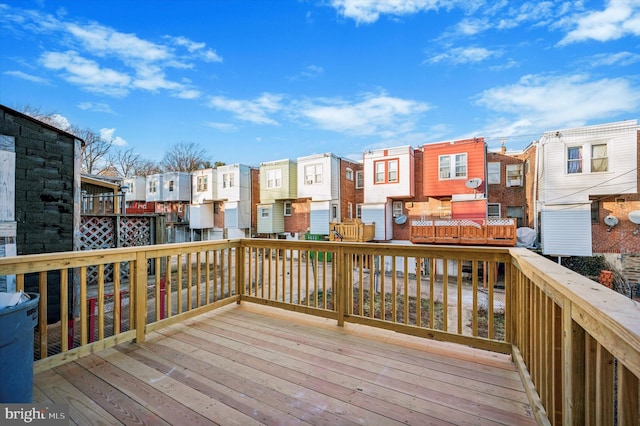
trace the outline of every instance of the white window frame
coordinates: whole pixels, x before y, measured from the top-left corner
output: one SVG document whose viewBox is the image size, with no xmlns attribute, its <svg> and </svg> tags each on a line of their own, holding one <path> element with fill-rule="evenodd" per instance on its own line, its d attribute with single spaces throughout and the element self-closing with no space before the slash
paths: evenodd
<svg viewBox="0 0 640 426">
<path fill-rule="evenodd" d="M 487 162 L 487 184 L 501 184 L 501 162 Z"/>
<path fill-rule="evenodd" d="M 274 169 L 266 171 L 266 183 L 267 189 L 276 189 L 282 187 L 282 169 Z"/>
<path fill-rule="evenodd" d="M 304 165 L 304 181 L 305 185 L 310 185 L 321 184 L 322 182 L 323 165 L 320 163 L 316 164 Z"/>
<path fill-rule="evenodd" d="M 157 191 L 157 180 L 153 179 L 154 180 L 149 180 L 149 193 L 156 193 Z"/>
<path fill-rule="evenodd" d="M 224 173 L 222 174 L 223 188 L 230 188 L 234 187 L 235 181 L 235 177 L 233 172 L 228 172 L 230 173 Z"/>
<path fill-rule="evenodd" d="M 440 180 L 466 179 L 468 175 L 468 157 L 467 153 L 457 153 L 459 154 L 440 155 L 438 159 L 439 179 Z M 464 169 L 464 174 L 462 170 L 458 170 L 459 167 Z"/>
<path fill-rule="evenodd" d="M 506 187 L 519 187 L 523 186 L 523 164 L 506 164 Z"/>
<path fill-rule="evenodd" d="M 350 181 L 353 181 L 354 179 L 354 172 L 352 168 L 347 167 L 345 171 L 345 178 Z"/>
<path fill-rule="evenodd" d="M 605 142 L 590 143 L 590 173 L 605 173 L 609 171 L 609 145 Z M 605 146 L 605 157 L 595 157 L 593 149 L 597 146 Z M 594 161 L 602 161 L 603 159 L 605 162 L 605 170 L 594 171 L 595 167 L 594 166 Z"/>
<path fill-rule="evenodd" d="M 401 201 L 393 201 L 392 204 L 392 215 L 394 218 L 398 217 L 403 214 L 403 202 Z"/>
<path fill-rule="evenodd" d="M 291 216 L 292 214 L 292 202 L 290 201 L 285 201 L 283 204 L 283 211 L 284 216 Z"/>
<path fill-rule="evenodd" d="M 204 175 L 197 177 L 197 190 L 198 192 L 202 192 L 207 191 L 208 187 L 208 176 Z"/>
<path fill-rule="evenodd" d="M 374 161 L 374 183 L 378 184 L 399 183 L 399 171 L 400 167 L 399 162 L 399 158 L 393 158 L 389 159 L 378 160 Z"/>
<path fill-rule="evenodd" d="M 487 217 L 490 218 L 501 218 L 501 203 L 488 203 L 487 206 Z M 497 208 L 497 211 L 498 215 L 496 216 L 495 214 L 491 214 L 491 207 Z"/>
<path fill-rule="evenodd" d="M 175 185 L 174 180 L 170 180 L 168 183 L 169 192 L 173 192 L 175 187 Z"/>
<path fill-rule="evenodd" d="M 262 207 L 261 208 L 261 218 L 269 218 L 270 216 L 270 208 Z"/>
<path fill-rule="evenodd" d="M 336 221 L 339 219 L 338 216 L 338 205 L 336 204 L 331 204 L 331 219 L 332 221 Z"/>
<path fill-rule="evenodd" d="M 348 212 L 348 217 L 349 219 L 353 219 L 353 206 L 351 202 L 348 202 L 347 208 Z"/>
<path fill-rule="evenodd" d="M 356 218 L 361 219 L 362 217 L 362 208 L 363 204 L 361 203 L 357 203 L 356 206 Z"/>
<path fill-rule="evenodd" d="M 364 186 L 364 173 L 362 170 L 358 170 L 357 172 L 356 170 L 356 177 L 355 175 L 356 181 L 355 188 L 358 189 L 362 189 Z"/>
</svg>

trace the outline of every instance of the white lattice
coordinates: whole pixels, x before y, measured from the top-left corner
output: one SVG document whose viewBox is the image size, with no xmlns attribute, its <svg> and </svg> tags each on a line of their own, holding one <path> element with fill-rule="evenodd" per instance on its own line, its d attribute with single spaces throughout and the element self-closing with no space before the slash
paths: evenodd
<svg viewBox="0 0 640 426">
<path fill-rule="evenodd" d="M 513 225 L 516 219 L 510 218 L 503 218 L 499 219 L 488 219 L 488 225 L 492 226 L 509 225 Z"/>
<path fill-rule="evenodd" d="M 109 248 L 115 247 L 115 227 L 112 217 L 104 217 L 82 216 L 82 223 L 80 231 L 81 235 L 81 245 L 80 250 L 89 250 Z"/>
</svg>

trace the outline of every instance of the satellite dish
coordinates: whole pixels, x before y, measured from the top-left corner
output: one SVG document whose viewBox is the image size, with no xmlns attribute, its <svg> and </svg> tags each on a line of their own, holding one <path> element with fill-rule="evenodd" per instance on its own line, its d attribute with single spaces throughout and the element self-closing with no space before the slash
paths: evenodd
<svg viewBox="0 0 640 426">
<path fill-rule="evenodd" d="M 633 223 L 635 224 L 639 224 L 640 226 L 640 210 L 633 210 L 635 211 L 631 211 L 628 215 L 629 220 Z"/>
<path fill-rule="evenodd" d="M 399 225 L 400 225 L 404 224 L 407 220 L 407 216 L 403 214 L 401 214 L 395 218 L 395 223 Z"/>
<path fill-rule="evenodd" d="M 471 178 L 473 179 L 469 179 L 465 184 L 466 187 L 468 188 L 475 189 L 479 187 L 482 183 L 482 179 L 478 178 Z"/>
<path fill-rule="evenodd" d="M 618 222 L 619 222 L 617 217 L 612 215 L 609 215 L 604 218 L 604 223 L 609 226 L 612 227 L 618 224 Z"/>
</svg>

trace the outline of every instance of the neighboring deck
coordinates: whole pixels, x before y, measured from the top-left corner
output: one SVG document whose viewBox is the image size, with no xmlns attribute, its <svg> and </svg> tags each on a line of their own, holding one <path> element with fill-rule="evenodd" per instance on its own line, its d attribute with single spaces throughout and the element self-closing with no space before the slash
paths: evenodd
<svg viewBox="0 0 640 426">
<path fill-rule="evenodd" d="M 250 303 L 215 310 L 147 335 L 145 343 L 125 343 L 36 374 L 34 393 L 35 402 L 69 403 L 71 422 L 78 424 L 113 423 L 140 424 L 315 424 L 339 425 L 360 424 L 502 424 L 515 425 L 535 423 L 520 377 L 509 355 L 474 349 L 465 346 L 434 341 L 349 323 L 339 328 L 334 321 Z"/>
</svg>

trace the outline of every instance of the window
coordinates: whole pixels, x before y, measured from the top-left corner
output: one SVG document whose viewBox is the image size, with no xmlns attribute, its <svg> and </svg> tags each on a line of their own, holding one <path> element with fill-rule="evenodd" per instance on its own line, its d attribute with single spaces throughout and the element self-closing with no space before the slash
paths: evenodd
<svg viewBox="0 0 640 426">
<path fill-rule="evenodd" d="M 398 165 L 399 161 L 398 159 L 391 159 L 387 160 L 382 160 L 374 162 L 375 178 L 375 184 L 386 183 L 394 183 L 399 181 Z"/>
<path fill-rule="evenodd" d="M 491 218 L 500 218 L 501 216 L 501 207 L 500 203 L 488 203 L 488 217 Z"/>
<path fill-rule="evenodd" d="M 150 180 L 149 183 L 149 193 L 156 193 L 157 191 L 157 181 L 155 180 Z"/>
<path fill-rule="evenodd" d="M 270 215 L 269 212 L 270 209 L 268 208 L 262 208 L 261 211 L 261 217 L 264 218 L 269 218 Z"/>
<path fill-rule="evenodd" d="M 208 177 L 206 176 L 198 176 L 197 179 L 197 191 L 199 192 L 206 191 L 208 188 Z"/>
<path fill-rule="evenodd" d="M 354 179 L 354 173 L 352 169 L 350 168 L 346 168 L 345 175 L 346 179 L 350 181 L 353 181 Z"/>
<path fill-rule="evenodd" d="M 597 200 L 592 200 L 591 203 L 591 223 L 599 223 L 599 212 L 600 202 Z"/>
<path fill-rule="evenodd" d="M 234 173 L 223 173 L 222 177 L 223 183 L 223 188 L 230 188 L 234 187 Z"/>
<path fill-rule="evenodd" d="M 487 169 L 488 174 L 487 183 L 490 184 L 500 184 L 501 180 L 500 171 L 500 167 L 502 165 L 498 162 L 490 162 L 487 164 L 488 170 Z"/>
<path fill-rule="evenodd" d="M 337 221 L 338 219 L 338 205 L 336 204 L 332 204 L 331 207 L 331 217 L 333 221 Z"/>
<path fill-rule="evenodd" d="M 439 157 L 439 174 L 440 180 L 450 179 L 467 178 L 467 153 L 462 154 L 446 155 Z"/>
<path fill-rule="evenodd" d="M 353 207 L 351 202 L 349 202 L 347 208 L 348 206 L 348 219 L 353 219 L 353 211 L 352 207 Z"/>
<path fill-rule="evenodd" d="M 358 203 L 360 204 L 356 204 L 356 218 L 359 218 L 359 220 L 362 216 L 362 204 Z"/>
<path fill-rule="evenodd" d="M 508 206 L 507 209 L 507 217 L 510 218 L 516 218 L 517 220 L 517 227 L 521 227 L 524 226 L 524 208 L 520 206 Z"/>
<path fill-rule="evenodd" d="M 292 202 L 288 201 L 287 200 L 284 204 L 283 209 L 284 207 L 284 216 L 291 216 L 292 214 Z"/>
<path fill-rule="evenodd" d="M 356 171 L 356 186 L 355 184 L 356 189 L 360 189 L 363 188 L 364 184 L 364 174 L 362 170 L 358 171 Z"/>
<path fill-rule="evenodd" d="M 582 147 L 569 147 L 567 152 L 568 156 L 567 165 L 567 173 L 570 174 L 582 173 Z"/>
<path fill-rule="evenodd" d="M 214 202 L 213 205 L 213 213 L 215 214 L 219 214 L 220 212 L 220 203 L 216 202 Z"/>
<path fill-rule="evenodd" d="M 169 188 L 170 193 L 171 192 L 174 191 L 174 181 L 172 180 L 170 180 L 168 184 Z"/>
<path fill-rule="evenodd" d="M 530 172 L 530 160 L 528 159 L 526 159 L 524 165 L 525 165 L 525 169 L 524 172 L 527 176 Z"/>
<path fill-rule="evenodd" d="M 591 172 L 604 172 L 608 171 L 608 170 L 607 144 L 595 144 L 591 146 Z"/>
<path fill-rule="evenodd" d="M 178 203 L 178 207 L 177 211 L 180 212 L 184 211 L 183 210 L 183 206 L 182 203 Z"/>
<path fill-rule="evenodd" d="M 392 206 L 392 215 L 394 218 L 399 216 L 402 215 L 402 201 L 393 201 Z"/>
<path fill-rule="evenodd" d="M 267 189 L 281 188 L 282 184 L 282 170 L 280 169 L 276 169 L 272 170 L 267 170 Z"/>
<path fill-rule="evenodd" d="M 322 164 L 315 164 L 313 165 L 309 165 L 305 166 L 304 171 L 305 175 L 305 184 L 309 185 L 322 183 Z"/>
<path fill-rule="evenodd" d="M 510 164 L 506 166 L 507 181 L 505 186 L 509 187 L 515 187 L 522 186 L 522 164 Z"/>
</svg>

